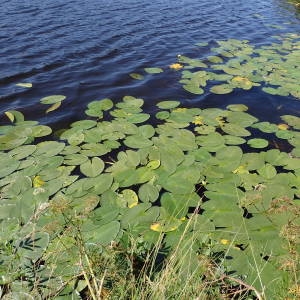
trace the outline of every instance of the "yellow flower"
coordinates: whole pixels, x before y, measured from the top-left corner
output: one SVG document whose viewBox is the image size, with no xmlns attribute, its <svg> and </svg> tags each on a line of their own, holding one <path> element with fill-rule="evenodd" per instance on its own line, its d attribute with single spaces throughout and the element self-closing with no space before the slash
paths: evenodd
<svg viewBox="0 0 300 300">
<path fill-rule="evenodd" d="M 287 130 L 289 127 L 289 125 L 287 124 L 282 123 L 277 125 L 278 129 L 283 130 Z"/>
<path fill-rule="evenodd" d="M 184 67 L 182 66 L 184 65 L 182 65 L 178 63 L 173 63 L 175 64 L 172 64 L 169 66 L 171 69 L 178 70 Z"/>
<path fill-rule="evenodd" d="M 203 125 L 204 124 L 203 121 L 203 117 L 199 116 L 195 116 L 193 121 L 191 122 L 194 123 L 196 125 Z"/>
<path fill-rule="evenodd" d="M 45 183 L 41 178 L 40 176 L 35 176 L 33 179 L 33 186 L 34 188 L 38 188 L 44 185 Z"/>
<path fill-rule="evenodd" d="M 222 239 L 221 238 L 220 243 L 224 245 L 228 245 L 230 242 L 230 241 L 226 239 Z"/>
</svg>

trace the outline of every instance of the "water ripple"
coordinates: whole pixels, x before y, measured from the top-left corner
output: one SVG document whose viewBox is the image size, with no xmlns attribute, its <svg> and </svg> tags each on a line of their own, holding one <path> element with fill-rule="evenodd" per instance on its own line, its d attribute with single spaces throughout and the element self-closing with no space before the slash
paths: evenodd
<svg viewBox="0 0 300 300">
<path fill-rule="evenodd" d="M 198 42 L 207 42 L 212 46 L 216 40 L 231 38 L 247 39 L 258 45 L 270 42 L 272 35 L 288 31 L 300 31 L 299 18 L 293 7 L 282 0 L 266 1 L 250 0 L 246 1 L 234 0 L 230 1 L 216 0 L 207 1 L 181 0 L 166 1 L 162 0 L 114 0 L 90 0 L 86 1 L 72 0 L 40 1 L 36 0 L 24 1 L 11 0 L 2 2 L 0 14 L 0 82 L 1 92 L 0 113 L 8 109 L 21 109 L 28 117 L 51 123 L 59 123 L 82 116 L 85 105 L 91 100 L 104 97 L 121 98 L 125 93 L 143 97 L 147 100 L 146 107 L 149 111 L 154 110 L 151 100 L 177 96 L 187 103 L 199 101 L 183 91 L 177 83 L 178 79 L 174 73 L 155 77 L 147 77 L 142 82 L 134 81 L 127 75 L 131 72 L 141 72 L 145 66 L 159 66 L 165 68 L 176 59 L 177 54 L 207 55 L 207 48 L 200 53 L 198 48 L 193 45 Z M 38 100 L 48 94 L 67 94 L 67 99 L 61 109 L 52 113 L 52 119 L 43 115 L 44 108 Z M 22 81 L 34 82 L 31 90 L 21 90 L 15 84 Z M 216 103 L 217 99 L 206 95 L 201 101 L 204 106 L 207 101 L 212 105 L 223 106 L 222 102 Z M 269 25 L 282 25 L 288 22 L 284 29 L 274 28 Z"/>
</svg>

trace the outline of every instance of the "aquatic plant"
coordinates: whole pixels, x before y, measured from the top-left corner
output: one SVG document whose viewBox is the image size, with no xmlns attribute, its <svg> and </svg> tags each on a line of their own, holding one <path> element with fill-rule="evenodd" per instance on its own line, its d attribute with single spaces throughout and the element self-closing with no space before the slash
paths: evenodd
<svg viewBox="0 0 300 300">
<path fill-rule="evenodd" d="M 291 115 L 282 115 L 279 125 L 261 120 L 247 112 L 248 108 L 245 104 L 229 104 L 226 109 L 214 108 L 185 108 L 176 100 L 159 102 L 153 116 L 143 111 L 144 99 L 125 95 L 121 101 L 113 101 L 107 98 L 90 102 L 85 112 L 88 118 L 72 123 L 69 127 L 54 134 L 49 126 L 26 120 L 21 112 L 12 110 L 5 113 L 10 123 L 0 126 L 0 185 L 1 191 L 0 214 L 0 295 L 5 299 L 43 299 L 47 298 L 66 299 L 80 299 L 78 294 L 88 293 L 94 300 L 105 296 L 103 291 L 121 293 L 117 286 L 129 276 L 142 286 L 146 281 L 157 288 L 143 292 L 156 296 L 163 282 L 155 275 L 171 276 L 173 270 L 180 287 L 182 276 L 203 287 L 206 278 L 217 289 L 236 285 L 259 298 L 275 299 L 280 295 L 299 295 L 299 256 L 300 138 L 300 117 Z M 245 41 L 232 40 L 219 42 L 220 47 L 214 50 L 219 54 L 209 57 L 204 61 L 181 56 L 178 63 L 169 66 L 172 70 L 182 72 L 181 82 L 186 90 L 198 94 L 202 94 L 208 81 L 221 82 L 210 87 L 211 92 L 223 94 L 238 88 L 246 90 L 264 83 L 263 90 L 274 94 L 299 96 L 299 67 L 294 64 L 300 52 L 298 36 L 287 35 L 280 44 L 257 49 Z M 53 95 L 40 99 L 42 104 L 51 105 L 46 112 L 57 109 L 66 96 Z M 154 74 L 163 72 L 161 68 L 145 68 L 146 73 Z M 132 73 L 133 78 L 143 80 L 143 74 Z M 236 286 L 231 293 L 244 296 Z M 108 263 L 116 267 L 113 275 Z M 136 260 L 142 262 L 141 268 L 135 265 Z M 123 294 L 133 293 L 133 286 Z M 162 263 L 156 262 L 160 255 Z"/>
</svg>

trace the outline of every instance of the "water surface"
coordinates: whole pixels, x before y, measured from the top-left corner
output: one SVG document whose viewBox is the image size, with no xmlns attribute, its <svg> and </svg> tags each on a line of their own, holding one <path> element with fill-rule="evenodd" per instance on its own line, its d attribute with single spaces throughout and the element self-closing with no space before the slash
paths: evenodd
<svg viewBox="0 0 300 300">
<path fill-rule="evenodd" d="M 160 100 L 175 99 L 181 100 L 183 104 L 201 107 L 223 107 L 230 103 L 246 103 L 250 106 L 251 112 L 271 120 L 284 113 L 300 114 L 300 102 L 291 97 L 283 97 L 268 95 L 255 88 L 249 92 L 237 91 L 225 96 L 207 94 L 198 96 L 185 92 L 178 82 L 180 74 L 167 69 L 168 65 L 175 62 L 178 53 L 201 58 L 209 55 L 209 48 L 199 48 L 195 44 L 201 42 L 208 42 L 209 46 L 213 46 L 217 40 L 230 38 L 245 39 L 258 46 L 274 42 L 272 36 L 288 32 L 300 33 L 300 17 L 294 7 L 283 0 L 250 0 L 246 1 L 234 0 L 180 0 L 165 1 L 159 0 L 114 0 L 59 0 L 53 1 L 23 0 L 2 0 L 0 14 L 0 114 L 3 122 L 3 112 L 10 109 L 22 110 L 27 119 L 35 119 L 55 127 L 64 126 L 73 121 L 84 117 L 84 110 L 88 102 L 107 97 L 117 101 L 127 94 L 143 98 L 146 102 L 145 107 L 148 112 L 155 112 L 154 104 Z M 41 98 L 53 94 L 62 94 L 68 97 L 58 110 L 45 115 L 46 107 L 38 102 Z M 147 75 L 143 81 L 133 80 L 128 74 L 132 72 L 142 72 L 143 67 L 162 66 L 166 71 L 159 76 Z M 33 82 L 33 88 L 27 89 L 15 86 L 19 82 Z"/>
</svg>

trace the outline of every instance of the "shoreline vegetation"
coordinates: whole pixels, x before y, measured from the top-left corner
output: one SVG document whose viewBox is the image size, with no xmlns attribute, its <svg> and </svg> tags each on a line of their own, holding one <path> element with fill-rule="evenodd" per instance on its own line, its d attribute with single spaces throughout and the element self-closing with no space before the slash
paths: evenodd
<svg viewBox="0 0 300 300">
<path fill-rule="evenodd" d="M 74 122 L 67 128 L 54 133 L 49 126 L 26 120 L 21 111 L 6 111 L 7 124 L 0 127 L 0 193 L 0 299 L 6 299 L 198 299 L 298 299 L 300 295 L 299 277 L 300 215 L 300 118 L 295 115 L 281 115 L 278 124 L 258 119 L 248 112 L 248 107 L 242 103 L 228 105 L 225 109 L 217 108 L 182 107 L 181 102 L 176 100 L 159 101 L 152 116 L 143 110 L 144 100 L 128 95 L 113 101 L 107 98 L 90 102 L 86 110 L 86 119 Z M 168 69 L 179 73 L 180 83 L 187 92 L 200 95 L 207 91 L 218 94 L 229 94 L 236 89 L 248 90 L 258 88 L 273 95 L 293 97 L 296 101 L 300 99 L 299 80 L 300 36 L 295 33 L 276 37 L 278 42 L 257 48 L 244 41 L 233 40 L 219 41 L 214 49 L 216 55 L 201 60 L 181 55 Z M 41 105 L 47 105 L 46 114 L 59 109 L 66 97 L 62 95 L 51 95 L 40 99 Z M 131 74 L 132 80 L 143 80 L 145 76 L 163 76 L 164 69 L 157 67 L 150 67 Z M 24 82 L 17 84 L 22 88 L 31 88 L 33 84 Z M 208 47 L 203 43 L 198 47 Z"/>
</svg>

